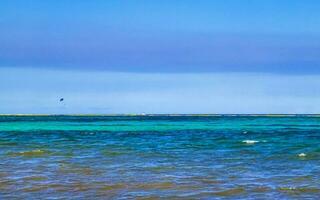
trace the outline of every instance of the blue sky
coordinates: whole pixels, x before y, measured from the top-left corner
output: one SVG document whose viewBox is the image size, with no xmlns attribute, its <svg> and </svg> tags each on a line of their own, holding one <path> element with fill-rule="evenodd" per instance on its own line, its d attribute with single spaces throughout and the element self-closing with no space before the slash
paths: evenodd
<svg viewBox="0 0 320 200">
<path fill-rule="evenodd" d="M 104 1 L 100 0 L 84 1 L 49 0 L 45 1 L 35 0 L 2 0 L 0 4 L 0 86 L 2 93 L 0 97 L 0 113 L 130 113 L 134 112 L 163 113 L 320 113 L 320 106 L 316 105 L 319 101 L 320 51 L 320 2 L 315 0 L 302 1 L 298 0 L 241 0 L 227 0 L 221 1 L 207 0 L 193 1 L 189 0 L 137 1 Z M 55 100 L 61 96 L 65 97 L 66 104 L 62 106 Z"/>
</svg>

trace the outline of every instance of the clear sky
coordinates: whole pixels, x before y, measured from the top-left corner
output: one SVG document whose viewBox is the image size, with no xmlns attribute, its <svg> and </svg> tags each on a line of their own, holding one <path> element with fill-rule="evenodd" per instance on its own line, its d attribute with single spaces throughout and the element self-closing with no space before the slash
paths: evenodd
<svg viewBox="0 0 320 200">
<path fill-rule="evenodd" d="M 62 0 L 0 0 L 0 113 L 183 113 L 320 113 L 320 4 L 319 0 L 198 0 L 125 1 L 83 0 L 72 1 Z M 63 104 L 57 100 L 61 97 L 66 98 Z"/>
</svg>

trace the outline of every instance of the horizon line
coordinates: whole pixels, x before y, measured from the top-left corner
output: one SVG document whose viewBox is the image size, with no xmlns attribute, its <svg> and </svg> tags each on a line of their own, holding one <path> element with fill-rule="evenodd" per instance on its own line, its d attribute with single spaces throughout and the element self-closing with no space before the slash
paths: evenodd
<svg viewBox="0 0 320 200">
<path fill-rule="evenodd" d="M 134 114 L 136 113 L 129 114 L 131 113 L 123 114 L 30 114 L 27 113 L 23 114 L 0 114 L 0 117 L 5 116 L 40 116 L 77 116 L 81 117 L 81 116 L 85 117 L 86 116 L 88 117 L 93 116 L 91 117 L 100 116 L 149 116 L 197 116 L 256 116 L 275 117 L 287 116 L 285 117 L 293 116 L 291 117 L 298 116 L 316 116 L 320 117 L 320 113 L 318 114 L 310 114 L 306 113 L 302 114 L 294 113 L 290 114 L 284 113 L 276 113 L 278 114 L 272 113 L 252 114 L 249 113 L 245 114 L 234 113 L 232 114 L 213 114 L 209 113 L 203 114 L 172 114 L 168 113 L 164 114 L 152 114 L 142 113 Z"/>
</svg>

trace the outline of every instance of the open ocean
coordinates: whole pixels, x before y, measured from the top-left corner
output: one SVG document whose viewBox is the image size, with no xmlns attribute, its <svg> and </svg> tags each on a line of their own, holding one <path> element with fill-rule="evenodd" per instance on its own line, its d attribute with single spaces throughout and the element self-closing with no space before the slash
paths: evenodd
<svg viewBox="0 0 320 200">
<path fill-rule="evenodd" d="M 310 199 L 320 199 L 320 117 L 312 116 L 0 116 L 0 199 L 149 199 Z"/>
</svg>

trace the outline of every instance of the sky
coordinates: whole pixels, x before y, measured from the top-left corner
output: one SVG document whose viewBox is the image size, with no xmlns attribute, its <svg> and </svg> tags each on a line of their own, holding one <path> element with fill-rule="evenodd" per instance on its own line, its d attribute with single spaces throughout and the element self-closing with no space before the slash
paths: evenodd
<svg viewBox="0 0 320 200">
<path fill-rule="evenodd" d="M 78 114 L 171 113 L 292 113 L 320 113 L 320 74 L 320 2 L 316 0 L 241 0 L 167 0 L 157 1 L 137 0 L 123 1 L 83 0 L 72 1 L 62 0 L 1 0 L 0 8 L 0 113 L 67 114 Z M 62 103 L 58 101 L 62 96 L 66 100 Z"/>
</svg>

